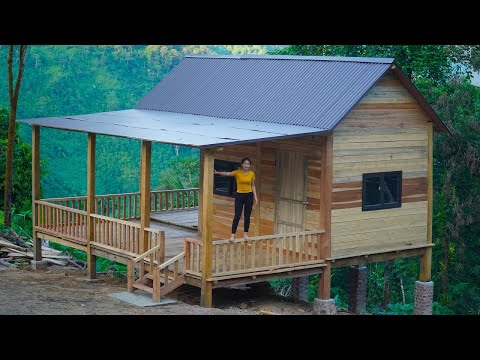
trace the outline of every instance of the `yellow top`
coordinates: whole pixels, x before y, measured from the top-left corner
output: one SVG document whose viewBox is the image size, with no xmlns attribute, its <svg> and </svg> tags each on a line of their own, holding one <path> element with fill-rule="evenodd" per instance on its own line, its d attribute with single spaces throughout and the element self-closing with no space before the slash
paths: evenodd
<svg viewBox="0 0 480 360">
<path fill-rule="evenodd" d="M 234 174 L 236 180 L 237 188 L 237 192 L 240 193 L 248 193 L 253 191 L 251 185 L 253 180 L 255 180 L 255 176 L 254 172 L 250 170 L 246 173 L 242 170 L 235 170 L 231 172 Z"/>
</svg>

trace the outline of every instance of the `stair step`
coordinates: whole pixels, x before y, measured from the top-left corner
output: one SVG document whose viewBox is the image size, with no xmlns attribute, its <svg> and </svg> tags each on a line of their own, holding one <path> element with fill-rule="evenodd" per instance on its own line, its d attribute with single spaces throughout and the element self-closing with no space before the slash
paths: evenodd
<svg viewBox="0 0 480 360">
<path fill-rule="evenodd" d="M 133 286 L 134 288 L 145 291 L 146 292 L 153 294 L 153 288 L 147 286 L 139 283 L 134 283 Z"/>
<path fill-rule="evenodd" d="M 149 273 L 145 275 L 145 277 L 151 280 L 153 280 L 153 274 L 151 273 Z M 162 273 L 160 276 L 160 280 L 162 283 L 164 279 L 164 275 Z M 173 276 L 170 276 L 168 277 L 170 282 L 174 281 L 174 280 Z M 180 276 L 181 274 L 182 273 L 177 274 Z"/>
</svg>

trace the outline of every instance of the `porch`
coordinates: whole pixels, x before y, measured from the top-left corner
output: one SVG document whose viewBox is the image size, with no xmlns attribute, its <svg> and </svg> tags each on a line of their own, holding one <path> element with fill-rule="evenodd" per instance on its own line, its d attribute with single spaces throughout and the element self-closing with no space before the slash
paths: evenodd
<svg viewBox="0 0 480 360">
<path fill-rule="evenodd" d="M 284 277 L 294 277 L 320 273 L 325 264 L 320 254 L 324 230 L 306 231 L 252 237 L 249 241 L 238 239 L 233 242 L 220 238 L 213 239 L 211 253 L 211 275 L 205 278 L 203 269 L 204 263 L 204 244 L 197 230 L 193 230 L 198 219 L 198 188 L 190 189 L 151 191 L 150 196 L 151 220 L 150 226 L 145 228 L 147 244 L 142 250 L 140 215 L 139 211 L 140 193 L 133 193 L 95 196 L 94 207 L 96 211 L 90 214 L 90 219 L 94 233 L 89 244 L 92 256 L 98 256 L 128 265 L 128 290 L 140 289 L 151 293 L 156 300 L 182 284 L 187 283 L 201 288 L 202 280 L 212 284 L 212 288 L 271 280 Z M 70 197 L 66 198 L 44 199 L 35 201 L 35 211 L 37 215 L 35 229 L 38 238 L 51 241 L 86 251 L 88 247 L 87 234 L 87 226 L 86 197 Z"/>
</svg>

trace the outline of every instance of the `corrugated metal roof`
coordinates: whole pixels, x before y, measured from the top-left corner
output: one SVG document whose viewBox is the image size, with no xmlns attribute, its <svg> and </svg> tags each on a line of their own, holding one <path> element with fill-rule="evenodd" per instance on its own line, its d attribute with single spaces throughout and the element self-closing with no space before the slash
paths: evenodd
<svg viewBox="0 0 480 360">
<path fill-rule="evenodd" d="M 182 61 L 150 92 L 138 102 L 135 109 L 142 109 L 191 114 L 256 121 L 279 124 L 297 125 L 329 130 L 333 129 L 370 88 L 389 68 L 395 60 L 390 58 L 360 58 L 300 56 L 188 56 Z"/>
<path fill-rule="evenodd" d="M 186 57 L 150 92 L 140 100 L 135 109 L 83 115 L 33 119 L 18 121 L 41 126 L 140 139 L 187 146 L 206 147 L 319 133 L 331 131 L 387 70 L 392 66 L 394 58 L 357 58 L 341 57 L 249 55 L 245 56 L 213 56 L 197 55 Z M 394 66 L 393 70 L 430 116 L 440 131 L 448 130 L 424 99 L 399 68 Z"/>
<path fill-rule="evenodd" d="M 22 120 L 17 121 L 39 126 L 116 136 L 153 141 L 184 146 L 201 147 L 211 147 L 239 143 L 243 143 L 296 136 L 322 133 L 321 129 L 302 126 L 273 124 L 235 119 L 226 119 L 197 115 L 132 109 L 128 110 L 62 117 L 41 118 Z"/>
</svg>

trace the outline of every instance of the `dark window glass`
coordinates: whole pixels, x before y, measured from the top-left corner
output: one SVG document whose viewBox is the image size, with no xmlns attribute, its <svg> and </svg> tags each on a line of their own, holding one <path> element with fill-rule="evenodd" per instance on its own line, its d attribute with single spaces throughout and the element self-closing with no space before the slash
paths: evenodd
<svg viewBox="0 0 480 360">
<path fill-rule="evenodd" d="M 364 201 L 366 205 L 378 205 L 381 203 L 381 199 L 380 184 L 380 177 L 370 177 L 372 178 L 367 178 L 365 181 L 366 193 L 366 197 Z"/>
<path fill-rule="evenodd" d="M 401 194 L 402 174 L 401 170 L 396 172 L 363 174 L 362 205 L 362 211 L 385 209 L 399 207 L 401 206 Z"/>
<path fill-rule="evenodd" d="M 234 177 L 215 175 L 214 178 L 214 194 L 216 194 L 224 196 L 233 197 L 236 190 L 236 183 Z M 239 165 L 238 163 L 216 159 L 214 162 L 214 166 L 215 170 L 219 171 L 230 172 L 234 170 L 238 169 Z"/>
<path fill-rule="evenodd" d="M 399 202 L 399 178 L 398 174 L 385 174 L 383 188 L 384 196 L 383 196 L 385 204 L 390 203 L 394 203 Z"/>
</svg>

